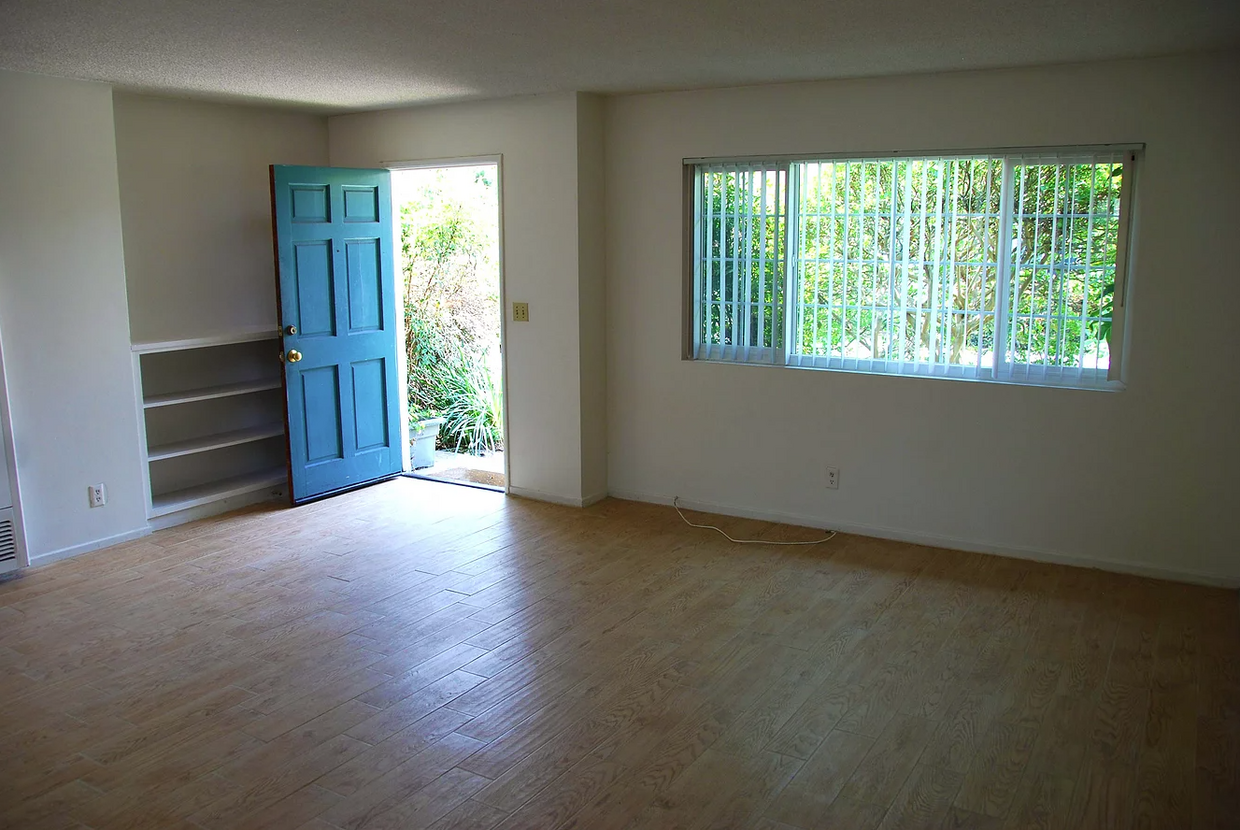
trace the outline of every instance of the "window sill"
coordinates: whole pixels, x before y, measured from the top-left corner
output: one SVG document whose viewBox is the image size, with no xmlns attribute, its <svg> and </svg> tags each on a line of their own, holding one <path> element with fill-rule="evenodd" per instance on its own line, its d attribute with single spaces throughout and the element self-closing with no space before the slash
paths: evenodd
<svg viewBox="0 0 1240 830">
<path fill-rule="evenodd" d="M 687 356 L 682 358 L 685 362 L 719 365 L 783 369 L 833 373 L 879 378 L 961 382 L 975 384 L 996 385 L 1014 387 L 1031 387 L 1086 392 L 1124 392 L 1127 387 L 1123 381 L 1115 380 L 1091 381 L 1087 383 L 1071 382 L 1059 382 L 1043 379 L 1022 379 L 1006 377 L 981 378 L 947 374 L 880 372 L 840 367 L 830 367 L 704 358 Z"/>
</svg>

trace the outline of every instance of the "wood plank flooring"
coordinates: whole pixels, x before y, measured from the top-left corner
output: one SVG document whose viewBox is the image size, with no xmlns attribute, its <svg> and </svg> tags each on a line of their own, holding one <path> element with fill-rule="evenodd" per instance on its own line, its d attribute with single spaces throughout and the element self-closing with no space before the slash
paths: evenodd
<svg viewBox="0 0 1240 830">
<path fill-rule="evenodd" d="M 300 828 L 309 830 L 731 828 L 944 828 L 1216 828 L 1240 826 L 1240 614 L 1237 593 L 843 535 L 815 548 L 739 545 L 684 525 L 670 508 L 610 500 L 581 511 L 465 488 L 403 479 L 294 510 L 262 508 L 201 522 L 36 570 L 0 588 L 0 827 L 98 830 Z M 813 538 L 813 531 L 747 520 L 717 519 L 735 534 L 773 540 Z"/>
</svg>

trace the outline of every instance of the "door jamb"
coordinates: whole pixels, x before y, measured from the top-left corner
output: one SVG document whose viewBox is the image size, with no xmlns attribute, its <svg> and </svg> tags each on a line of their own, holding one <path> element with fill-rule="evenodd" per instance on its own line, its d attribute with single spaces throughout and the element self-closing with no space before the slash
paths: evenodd
<svg viewBox="0 0 1240 830">
<path fill-rule="evenodd" d="M 504 475 L 505 479 L 503 491 L 507 496 L 510 492 L 511 480 L 511 461 L 508 358 L 507 325 L 506 260 L 504 246 L 504 207 L 503 158 L 501 154 L 431 159 L 381 161 L 378 166 L 393 171 L 478 166 L 492 164 L 496 166 L 499 275 L 501 376 L 503 408 Z M 404 329 L 403 316 L 403 281 L 398 278 L 394 269 L 401 321 L 397 335 L 401 338 L 398 344 L 401 395 L 400 408 L 402 423 L 403 469 L 409 473 L 408 403 L 406 353 L 403 340 Z M 400 222 L 393 204 L 393 227 L 396 238 L 395 247 L 399 249 Z"/>
</svg>

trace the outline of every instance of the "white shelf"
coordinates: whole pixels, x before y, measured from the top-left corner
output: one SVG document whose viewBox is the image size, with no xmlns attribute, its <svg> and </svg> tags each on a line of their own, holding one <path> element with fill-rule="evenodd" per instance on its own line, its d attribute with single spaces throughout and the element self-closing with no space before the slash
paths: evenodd
<svg viewBox="0 0 1240 830">
<path fill-rule="evenodd" d="M 148 460 L 152 462 L 181 456 L 224 448 L 284 435 L 285 429 L 283 424 L 273 424 L 266 426 L 237 430 L 151 447 L 148 453 Z"/>
<path fill-rule="evenodd" d="M 154 494 L 152 500 L 151 518 L 162 516 L 285 483 L 287 479 L 286 470 L 282 468 L 261 471 L 195 486 L 163 494 Z"/>
<path fill-rule="evenodd" d="M 212 335 L 176 340 L 135 342 L 130 346 L 133 352 L 142 354 L 186 350 L 265 340 L 274 340 L 280 338 L 280 330 L 272 326 L 265 326 Z"/>
<path fill-rule="evenodd" d="M 281 388 L 282 382 L 279 378 L 275 379 L 237 383 L 151 396 L 145 399 L 143 403 L 144 409 L 148 409 L 214 399 L 254 393 Z"/>
</svg>

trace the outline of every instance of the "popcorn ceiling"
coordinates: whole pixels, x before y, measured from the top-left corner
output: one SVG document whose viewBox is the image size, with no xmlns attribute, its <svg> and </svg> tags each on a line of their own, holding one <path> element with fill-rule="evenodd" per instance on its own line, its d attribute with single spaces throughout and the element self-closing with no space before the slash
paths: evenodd
<svg viewBox="0 0 1240 830">
<path fill-rule="evenodd" d="M 405 0 L 0 0 L 0 68 L 103 81 L 131 90 L 196 97 L 281 103 L 329 113 L 440 101 L 565 91 L 626 92 L 1043 64 L 1169 53 L 1230 46 L 1240 41 L 1240 3 L 1235 0 L 1051 0 L 1035 4 L 1022 0 L 779 0 Z"/>
</svg>

